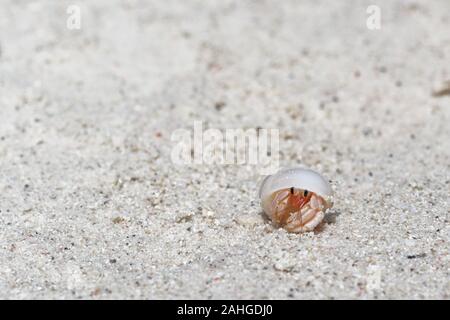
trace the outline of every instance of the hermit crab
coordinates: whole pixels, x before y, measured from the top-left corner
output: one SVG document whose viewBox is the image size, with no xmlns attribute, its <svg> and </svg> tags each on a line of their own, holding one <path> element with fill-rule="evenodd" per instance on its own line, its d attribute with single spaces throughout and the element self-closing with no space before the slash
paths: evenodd
<svg viewBox="0 0 450 320">
<path fill-rule="evenodd" d="M 259 190 L 259 194 L 262 208 L 267 215 L 275 224 L 284 228 L 289 232 L 300 233 L 314 230 L 324 218 L 325 211 L 332 206 L 331 200 L 332 190 L 328 182 L 318 173 L 309 169 L 297 168 L 289 168 L 280 171 L 273 175 L 267 176 L 262 182 Z"/>
</svg>

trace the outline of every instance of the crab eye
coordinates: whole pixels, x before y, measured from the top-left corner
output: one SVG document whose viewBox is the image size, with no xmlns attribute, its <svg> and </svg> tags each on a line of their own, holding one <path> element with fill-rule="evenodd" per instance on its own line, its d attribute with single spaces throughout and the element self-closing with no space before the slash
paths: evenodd
<svg viewBox="0 0 450 320">
<path fill-rule="evenodd" d="M 291 187 L 290 189 L 290 193 L 293 194 L 294 194 L 294 187 Z"/>
<path fill-rule="evenodd" d="M 308 191 L 306 190 L 304 190 L 304 197 L 307 197 L 308 193 Z"/>
</svg>

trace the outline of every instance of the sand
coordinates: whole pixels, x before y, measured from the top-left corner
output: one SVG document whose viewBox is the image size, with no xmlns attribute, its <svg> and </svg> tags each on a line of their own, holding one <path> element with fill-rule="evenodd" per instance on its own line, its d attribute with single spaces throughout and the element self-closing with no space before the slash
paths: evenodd
<svg viewBox="0 0 450 320">
<path fill-rule="evenodd" d="M 0 299 L 419 299 L 450 299 L 449 217 L 450 165 L 450 96 L 446 90 L 450 75 L 450 4 L 447 0 L 435 1 L 185 1 L 57 1 L 30 1 L 0 0 Z M 255 165 L 175 164 L 170 157 L 175 144 L 170 138 L 177 128 L 192 129 L 196 120 L 206 128 L 225 129 L 278 128 L 280 167 L 305 166 L 316 170 L 330 180 L 335 194 L 334 205 L 318 231 L 304 234 L 290 234 L 272 225 L 261 212 L 257 189 L 261 176 Z M 381 8 L 381 29 L 371 30 L 366 27 L 367 7 L 373 3 Z M 81 9 L 81 29 L 67 29 L 68 4 L 78 4 Z"/>
</svg>

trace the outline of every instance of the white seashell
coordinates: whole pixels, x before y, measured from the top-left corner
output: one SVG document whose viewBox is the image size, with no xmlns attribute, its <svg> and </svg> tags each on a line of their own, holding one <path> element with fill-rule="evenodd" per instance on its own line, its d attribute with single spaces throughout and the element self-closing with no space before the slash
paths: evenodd
<svg viewBox="0 0 450 320">
<path fill-rule="evenodd" d="M 325 211 L 332 206 L 330 200 L 332 194 L 332 190 L 329 184 L 321 175 L 314 171 L 308 169 L 298 168 L 291 168 L 282 170 L 275 174 L 265 178 L 262 183 L 259 192 L 262 208 L 272 221 L 281 226 L 290 232 L 303 232 L 312 231 L 323 220 Z"/>
<path fill-rule="evenodd" d="M 293 187 L 310 191 L 315 193 L 323 197 L 328 197 L 332 195 L 332 190 L 328 182 L 318 173 L 310 169 L 296 168 L 289 168 L 287 169 L 283 169 L 273 175 L 267 176 L 262 183 L 260 188 L 259 195 L 261 199 L 268 194 L 281 189 Z"/>
</svg>

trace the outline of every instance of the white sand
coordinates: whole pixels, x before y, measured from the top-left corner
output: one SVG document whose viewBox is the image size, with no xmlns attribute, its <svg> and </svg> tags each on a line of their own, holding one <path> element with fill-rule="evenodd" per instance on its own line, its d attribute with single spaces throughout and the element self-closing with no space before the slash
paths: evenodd
<svg viewBox="0 0 450 320">
<path fill-rule="evenodd" d="M 450 162 L 450 95 L 432 96 L 450 80 L 450 1 L 282 1 L 147 1 L 81 1 L 32 1 L 0 0 L 0 298 L 237 298 L 361 298 L 450 298 L 449 220 Z M 178 128 L 191 128 L 196 119 L 213 128 L 279 128 L 281 166 L 306 165 L 329 177 L 336 194 L 335 204 L 318 233 L 295 235 L 273 227 L 263 218 L 256 195 L 258 175 L 253 168 L 241 166 L 178 166 L 170 161 L 172 131 Z M 82 30 L 66 29 L 66 6 L 78 2 L 82 7 Z M 381 7 L 382 29 L 374 32 L 366 28 L 367 5 L 376 3 Z"/>
</svg>

